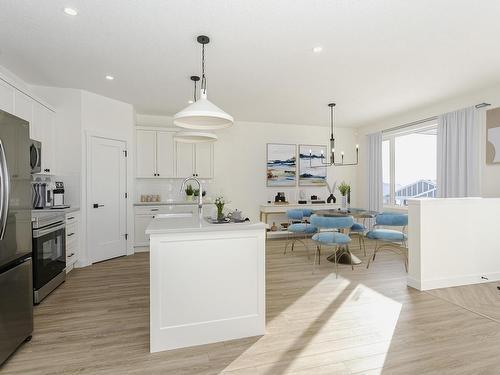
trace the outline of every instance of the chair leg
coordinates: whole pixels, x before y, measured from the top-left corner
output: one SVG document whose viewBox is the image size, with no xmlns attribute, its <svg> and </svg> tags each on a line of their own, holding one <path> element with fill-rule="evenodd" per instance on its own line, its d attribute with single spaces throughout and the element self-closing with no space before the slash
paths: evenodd
<svg viewBox="0 0 500 375">
<path fill-rule="evenodd" d="M 366 256 L 366 247 L 364 235 L 360 235 L 360 238 L 362 242 L 364 254 L 365 258 Z"/>
<path fill-rule="evenodd" d="M 369 268 L 370 264 L 370 262 L 375 260 L 375 256 L 377 251 L 378 243 L 378 241 L 376 241 L 374 250 L 373 255 L 369 257 L 367 265 L 367 269 Z"/>
<path fill-rule="evenodd" d="M 346 246 L 346 250 L 350 257 L 351 263 L 351 267 L 354 272 L 354 266 L 352 256 L 352 254 L 350 250 L 348 245 L 344 245 Z"/>
<path fill-rule="evenodd" d="M 335 247 L 335 258 L 334 256 L 335 261 L 336 275 L 336 280 L 338 277 L 338 257 L 339 249 L 338 245 L 336 246 Z"/>
<path fill-rule="evenodd" d="M 307 239 L 307 234 L 304 234 L 304 244 L 306 248 L 308 260 L 310 260 L 309 248 L 306 243 Z"/>
</svg>

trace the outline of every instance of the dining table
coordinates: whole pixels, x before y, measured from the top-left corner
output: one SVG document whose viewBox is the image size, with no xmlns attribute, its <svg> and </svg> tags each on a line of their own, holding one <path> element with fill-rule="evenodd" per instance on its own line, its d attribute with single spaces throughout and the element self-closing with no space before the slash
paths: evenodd
<svg viewBox="0 0 500 375">
<path fill-rule="evenodd" d="M 361 220 L 365 226 L 367 220 L 374 219 L 379 212 L 361 208 L 350 208 L 337 208 L 314 210 L 314 214 L 325 217 L 346 217 L 351 216 L 356 219 Z M 356 265 L 363 263 L 360 259 L 345 248 L 341 247 L 334 253 L 327 257 L 327 260 L 333 263 L 337 262 L 341 264 Z M 341 230 L 344 234 L 349 234 L 349 229 Z"/>
</svg>

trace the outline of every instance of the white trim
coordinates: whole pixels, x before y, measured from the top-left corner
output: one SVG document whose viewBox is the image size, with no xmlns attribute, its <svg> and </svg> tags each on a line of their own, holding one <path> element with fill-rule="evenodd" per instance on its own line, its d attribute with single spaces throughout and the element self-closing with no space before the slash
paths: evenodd
<svg viewBox="0 0 500 375">
<path fill-rule="evenodd" d="M 473 274 L 469 275 L 446 278 L 442 278 L 425 280 L 418 280 L 408 277 L 407 281 L 407 285 L 415 289 L 422 291 L 466 285 L 477 284 L 500 281 L 500 273 L 496 273 L 482 274 Z"/>
</svg>

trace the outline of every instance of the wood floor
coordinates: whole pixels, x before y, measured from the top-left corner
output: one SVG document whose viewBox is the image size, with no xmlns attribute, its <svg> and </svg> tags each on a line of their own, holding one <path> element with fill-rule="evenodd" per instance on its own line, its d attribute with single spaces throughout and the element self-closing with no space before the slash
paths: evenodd
<svg viewBox="0 0 500 375">
<path fill-rule="evenodd" d="M 284 241 L 274 240 L 267 243 L 267 333 L 263 336 L 153 354 L 149 353 L 148 253 L 143 253 L 98 264 L 88 268 L 74 270 L 67 281 L 35 309 L 35 330 L 32 341 L 23 346 L 0 370 L 4 374 L 264 374 L 269 375 L 292 374 L 417 374 L 500 374 L 500 323 L 466 309 L 439 296 L 418 292 L 406 286 L 406 276 L 401 259 L 391 252 L 380 253 L 368 271 L 363 264 L 353 271 L 347 266 L 341 267 L 341 275 L 336 279 L 331 263 L 324 261 L 314 274 L 304 250 L 298 246 L 293 253 L 282 254 Z"/>
</svg>

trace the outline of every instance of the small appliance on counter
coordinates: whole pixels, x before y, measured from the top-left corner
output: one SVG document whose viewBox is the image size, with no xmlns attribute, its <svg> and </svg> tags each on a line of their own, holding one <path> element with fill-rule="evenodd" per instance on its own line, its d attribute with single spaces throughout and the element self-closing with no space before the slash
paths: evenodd
<svg viewBox="0 0 500 375">
<path fill-rule="evenodd" d="M 42 209 L 46 208 L 47 204 L 47 183 L 45 182 L 34 182 L 32 185 L 32 205 L 33 209 Z"/>
<path fill-rule="evenodd" d="M 55 189 L 52 190 L 52 207 L 50 208 L 57 209 L 69 208 L 70 206 L 65 204 L 65 199 L 64 194 L 65 192 L 64 187 L 64 183 L 61 181 L 56 181 L 55 184 Z"/>
</svg>

